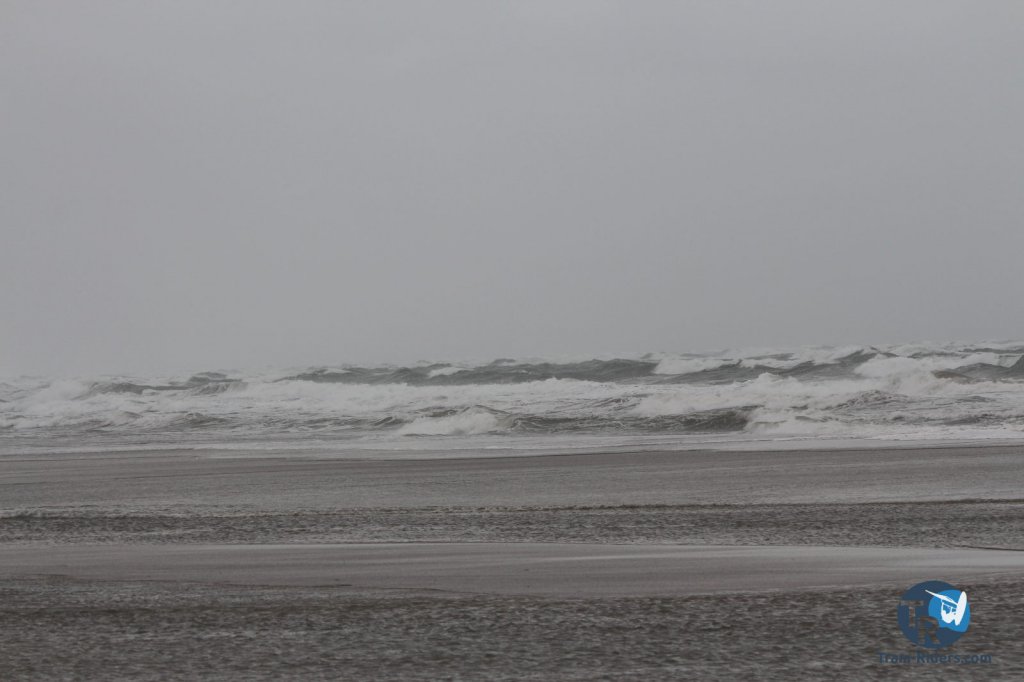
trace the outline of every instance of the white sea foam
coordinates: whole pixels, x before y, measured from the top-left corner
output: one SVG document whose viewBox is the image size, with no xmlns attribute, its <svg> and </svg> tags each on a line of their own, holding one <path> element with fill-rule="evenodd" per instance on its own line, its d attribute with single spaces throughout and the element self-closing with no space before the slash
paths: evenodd
<svg viewBox="0 0 1024 682">
<path fill-rule="evenodd" d="M 476 444 L 501 437 L 502 447 L 537 447 L 538 438 L 579 439 L 608 438 L 624 445 L 652 438 L 690 437 L 704 429 L 717 430 L 715 438 L 956 438 L 958 433 L 973 438 L 1024 437 L 1024 378 L 1014 365 L 1024 352 L 1022 344 L 916 344 L 907 346 L 776 349 L 695 354 L 665 354 L 556 363 L 539 360 L 416 366 L 409 368 L 348 368 L 172 377 L 110 377 L 65 379 L 13 378 L 0 382 L 0 450 L 44 444 L 55 438 L 79 447 L 95 441 L 110 447 L 145 441 L 153 447 L 194 442 L 264 441 L 305 447 L 312 441 L 355 443 L 360 447 L 415 447 L 423 436 L 443 436 Z"/>
<path fill-rule="evenodd" d="M 437 417 L 420 417 L 398 429 L 397 433 L 401 435 L 476 435 L 497 432 L 503 430 L 507 418 L 487 410 L 477 409 L 468 410 L 452 415 Z"/>
<path fill-rule="evenodd" d="M 431 370 L 428 374 L 428 378 L 432 378 L 442 376 L 449 376 L 465 370 L 465 368 L 457 366 L 449 366 L 447 367 L 442 367 Z"/>
</svg>

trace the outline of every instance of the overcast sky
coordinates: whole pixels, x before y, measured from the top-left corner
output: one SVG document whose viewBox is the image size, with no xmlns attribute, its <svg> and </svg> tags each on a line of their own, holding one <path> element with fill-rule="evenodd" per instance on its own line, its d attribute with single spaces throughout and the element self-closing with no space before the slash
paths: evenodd
<svg viewBox="0 0 1024 682">
<path fill-rule="evenodd" d="M 1024 2 L 552 1 L 533 2 L 149 1 L 0 2 L 0 373 L 78 373 L 708 349 L 722 347 L 1024 337 Z"/>
</svg>

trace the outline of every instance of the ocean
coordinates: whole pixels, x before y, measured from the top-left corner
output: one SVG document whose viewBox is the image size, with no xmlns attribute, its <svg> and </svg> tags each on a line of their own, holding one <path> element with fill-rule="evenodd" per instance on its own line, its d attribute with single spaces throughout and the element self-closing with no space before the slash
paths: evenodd
<svg viewBox="0 0 1024 682">
<path fill-rule="evenodd" d="M 233 456 L 319 451 L 342 457 L 411 457 L 464 452 L 505 454 L 630 448 L 783 447 L 864 441 L 1012 441 L 1024 438 L 1024 342 L 821 347 L 692 353 L 648 353 L 625 357 L 554 359 L 499 359 L 483 362 L 426 362 L 405 366 L 324 366 L 259 372 L 221 369 L 175 376 L 11 377 L 0 380 L 0 454 L 196 447 Z"/>
</svg>

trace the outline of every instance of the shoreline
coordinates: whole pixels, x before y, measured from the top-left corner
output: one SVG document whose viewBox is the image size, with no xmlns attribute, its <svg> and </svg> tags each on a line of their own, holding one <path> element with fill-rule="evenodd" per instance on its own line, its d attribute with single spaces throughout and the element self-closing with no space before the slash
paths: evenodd
<svg viewBox="0 0 1024 682">
<path fill-rule="evenodd" d="M 603 446 L 595 443 L 574 446 L 567 442 L 538 447 L 463 446 L 454 448 L 406 448 L 376 447 L 350 448 L 324 444 L 301 446 L 297 443 L 261 448 L 258 441 L 237 443 L 154 444 L 150 446 L 126 445 L 102 445 L 67 448 L 42 448 L 34 454 L 31 446 L 0 449 L 0 463 L 68 459 L 112 459 L 167 455 L 194 455 L 210 459 L 345 461 L 358 462 L 444 460 L 479 460 L 626 454 L 739 452 L 794 453 L 811 451 L 828 452 L 856 452 L 886 450 L 921 450 L 976 449 L 1024 447 L 1024 436 L 1018 439 L 1010 438 L 951 439 L 791 438 L 772 440 L 734 440 L 687 442 L 671 440 L 664 443 L 642 442 Z"/>
<path fill-rule="evenodd" d="M 210 458 L 191 450 L 127 453 L 114 459 L 83 457 L 0 459 L 0 511 L 77 507 L 137 511 L 149 509 L 232 507 L 277 511 L 373 508 L 473 507 L 722 504 L 827 503 L 1018 499 L 1024 489 L 1024 445 L 981 447 L 880 448 L 847 450 L 727 451 L 690 450 L 601 453 L 566 453 L 554 456 L 392 460 L 362 460 L 298 458 Z"/>
</svg>

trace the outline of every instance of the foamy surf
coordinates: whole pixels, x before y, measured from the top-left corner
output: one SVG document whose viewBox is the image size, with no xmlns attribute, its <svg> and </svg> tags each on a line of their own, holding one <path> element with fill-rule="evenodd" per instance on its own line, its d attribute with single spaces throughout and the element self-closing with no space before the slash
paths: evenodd
<svg viewBox="0 0 1024 682">
<path fill-rule="evenodd" d="M 319 449 L 360 451 L 447 449 L 547 450 L 551 448 L 652 446 L 768 442 L 879 440 L 1016 440 L 1024 437 L 1024 343 L 994 343 L 757 350 L 701 354 L 649 354 L 636 357 L 563 361 L 501 359 L 484 363 L 424 363 L 411 366 L 315 367 L 275 373 L 204 372 L 182 377 L 135 376 L 8 379 L 0 383 L 0 446 L 4 452 L 69 448 L 252 447 L 259 442 L 273 442 L 276 449 Z"/>
</svg>

